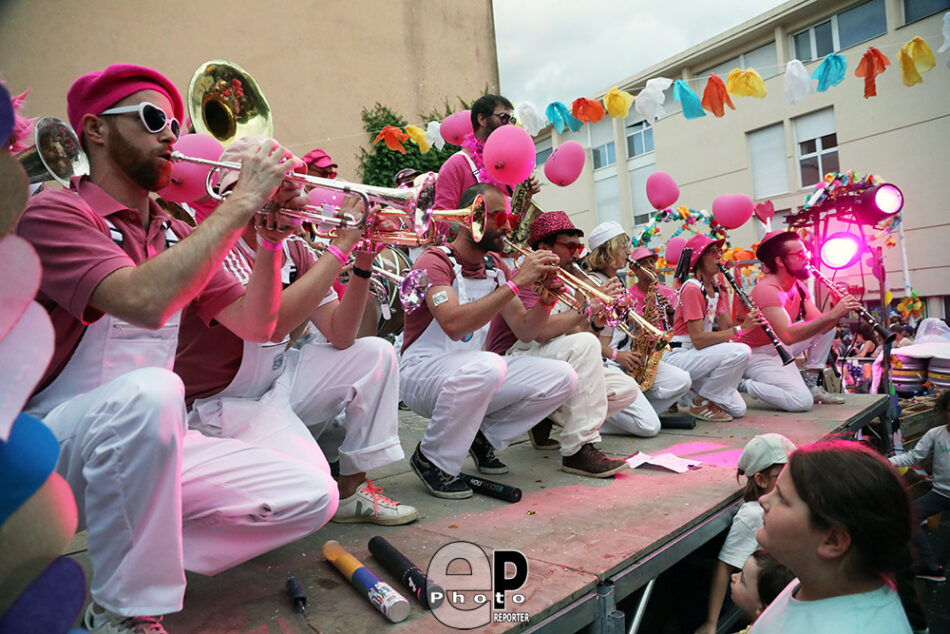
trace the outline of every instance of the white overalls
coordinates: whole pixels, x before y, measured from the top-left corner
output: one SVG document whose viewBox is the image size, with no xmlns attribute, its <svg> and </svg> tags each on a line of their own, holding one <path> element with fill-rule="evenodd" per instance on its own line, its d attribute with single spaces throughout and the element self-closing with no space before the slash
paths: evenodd
<svg viewBox="0 0 950 634">
<path fill-rule="evenodd" d="M 674 335 L 672 341 L 681 344 L 663 356 L 667 362 L 688 372 L 692 381 L 692 390 L 710 401 L 735 418 L 743 416 L 746 411 L 746 404 L 736 388 L 748 363 L 751 349 L 745 344 L 734 342 L 722 342 L 700 349 L 695 348 L 689 335 Z M 710 332 L 715 320 L 719 294 L 718 290 L 712 297 L 706 297 L 707 304 L 703 327 L 705 332 Z M 688 284 L 696 284 L 705 293 L 701 283 L 694 278 L 690 278 L 684 284 L 680 291 Z M 680 400 L 680 404 L 688 408 L 691 404 L 688 397 Z"/>
<path fill-rule="evenodd" d="M 426 330 L 402 353 L 400 391 L 401 399 L 417 414 L 431 419 L 421 442 L 422 453 L 445 472 L 454 475 L 459 473 L 475 435 L 480 429 L 495 449 L 503 449 L 567 400 L 577 384 L 577 375 L 567 362 L 523 356 L 510 359 L 482 350 L 490 322 L 458 341 L 451 341 L 434 318 Z M 486 271 L 486 279 L 463 278 L 461 265 L 456 261 L 447 247 L 441 247 L 452 262 L 455 278 L 452 285 L 461 305 L 473 302 L 488 295 L 504 282 L 503 273 L 496 269 Z"/>
<path fill-rule="evenodd" d="M 288 338 L 279 343 L 244 343 L 241 365 L 232 382 L 219 394 L 194 401 L 188 420 L 189 425 L 211 435 L 243 439 L 275 448 L 328 469 L 324 455 L 313 439 L 321 435 L 343 410 L 343 440 L 338 449 L 341 476 L 372 471 L 402 459 L 404 455 L 398 437 L 398 397 L 399 375 L 395 351 L 390 343 L 377 337 L 359 338 L 344 351 L 317 338 L 287 351 Z M 295 266 L 285 242 L 282 282 L 289 286 Z M 248 262 L 254 262 L 254 251 L 241 239 L 236 246 Z M 232 262 L 227 268 L 244 284 L 247 277 L 236 272 Z M 323 303 L 333 300 L 332 292 Z"/>
<path fill-rule="evenodd" d="M 771 343 L 751 348 L 751 357 L 744 373 L 748 394 L 779 410 L 797 412 L 809 411 L 814 406 L 814 398 L 806 384 L 796 364 L 783 365 L 775 348 Z M 818 334 L 806 340 L 785 346 L 793 358 L 805 354 L 806 361 L 805 366 L 806 370 L 821 370 L 825 368 L 835 335 L 835 328 L 831 327 L 827 332 Z M 799 314 L 791 318 L 797 324 L 805 318 L 803 308 Z M 800 289 L 802 305 L 804 305 L 805 295 Z M 796 286 L 801 289 L 800 282 L 796 282 Z"/>
<path fill-rule="evenodd" d="M 93 570 L 90 592 L 95 602 L 120 615 L 157 615 L 181 610 L 185 587 L 184 569 L 211 575 L 307 535 L 324 525 L 337 509 L 338 495 L 335 484 L 325 471 L 272 450 L 237 440 L 209 438 L 196 431 L 186 431 L 183 382 L 171 370 L 177 345 L 179 314 L 157 330 L 147 330 L 107 315 L 87 327 L 63 371 L 27 404 L 26 411 L 42 419 L 59 438 L 61 452 L 56 470 L 70 483 L 79 509 L 81 527 L 86 525 Z"/>
</svg>

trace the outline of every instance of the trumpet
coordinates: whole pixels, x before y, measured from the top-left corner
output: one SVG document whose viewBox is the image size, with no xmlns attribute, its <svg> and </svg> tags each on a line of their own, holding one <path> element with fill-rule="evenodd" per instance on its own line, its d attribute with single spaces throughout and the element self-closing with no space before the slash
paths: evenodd
<svg viewBox="0 0 950 634">
<path fill-rule="evenodd" d="M 896 338 L 896 334 L 883 327 L 864 307 L 860 306 L 856 311 L 861 319 L 874 329 L 882 338 L 885 343 L 891 343 Z M 817 269 L 809 263 L 805 265 L 805 270 L 825 286 L 836 300 L 840 301 L 844 294 L 833 281 L 828 278 Z"/>
<path fill-rule="evenodd" d="M 759 309 L 751 299 L 739 285 L 735 279 L 722 263 L 719 263 L 719 270 L 732 287 L 736 295 L 740 300 L 748 311 L 752 312 Z M 795 360 L 778 339 L 768 322 L 766 321 L 761 327 L 770 340 L 780 357 L 783 365 L 789 365 Z"/>
</svg>

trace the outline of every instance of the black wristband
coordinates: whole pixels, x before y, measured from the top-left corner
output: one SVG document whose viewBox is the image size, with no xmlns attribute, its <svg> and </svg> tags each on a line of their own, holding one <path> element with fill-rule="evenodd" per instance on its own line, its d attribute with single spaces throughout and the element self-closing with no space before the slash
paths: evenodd
<svg viewBox="0 0 950 634">
<path fill-rule="evenodd" d="M 596 326 L 594 322 L 592 321 L 591 320 L 590 325 L 593 331 L 598 333 L 603 331 L 604 330 L 604 326 L 600 326 L 600 327 Z"/>
<path fill-rule="evenodd" d="M 372 271 L 359 268 L 354 266 L 352 269 L 352 271 L 355 275 L 364 279 L 368 279 L 372 276 Z"/>
</svg>

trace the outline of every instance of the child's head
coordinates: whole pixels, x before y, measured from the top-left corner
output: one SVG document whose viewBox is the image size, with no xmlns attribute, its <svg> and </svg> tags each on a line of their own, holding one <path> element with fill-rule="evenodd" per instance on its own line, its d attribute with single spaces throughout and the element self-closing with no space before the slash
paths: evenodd
<svg viewBox="0 0 950 634">
<path fill-rule="evenodd" d="M 753 620 L 764 610 L 793 579 L 794 575 L 789 568 L 777 561 L 774 557 L 762 550 L 758 550 L 749 557 L 741 570 L 731 575 L 731 589 L 733 602 Z"/>
<path fill-rule="evenodd" d="M 935 401 L 934 410 L 938 417 L 942 420 L 950 427 L 950 388 L 940 394 Z"/>
<path fill-rule="evenodd" d="M 832 441 L 809 445 L 792 453 L 772 492 L 760 499 L 764 512 L 764 523 L 757 536 L 759 544 L 804 578 L 803 571 L 818 564 L 834 564 L 852 578 L 870 578 L 900 570 L 909 564 L 909 541 L 911 534 L 910 504 L 902 481 L 889 462 L 867 447 L 854 442 Z"/>
<path fill-rule="evenodd" d="M 775 433 L 767 433 L 753 437 L 746 445 L 739 458 L 737 476 L 744 475 L 747 479 L 743 496 L 745 501 L 755 501 L 765 494 L 772 490 L 779 473 L 788 460 L 788 454 L 797 448 L 786 436 Z"/>
</svg>

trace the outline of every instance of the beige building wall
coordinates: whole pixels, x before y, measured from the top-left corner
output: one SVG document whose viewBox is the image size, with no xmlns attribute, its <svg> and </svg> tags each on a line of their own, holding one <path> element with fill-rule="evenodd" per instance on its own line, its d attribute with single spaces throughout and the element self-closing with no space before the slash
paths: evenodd
<svg viewBox="0 0 950 634">
<path fill-rule="evenodd" d="M 420 123 L 419 115 L 444 106 L 459 107 L 459 96 L 469 102 L 499 85 L 491 0 L 446 3 L 440 0 L 304 0 L 292 2 L 170 0 L 157 4 L 138 1 L 3 0 L 0 4 L 0 72 L 13 95 L 31 87 L 25 113 L 31 116 L 53 116 L 66 120 L 66 91 L 78 75 L 120 62 L 152 66 L 169 76 L 183 94 L 196 67 L 209 59 L 222 58 L 236 62 L 254 76 L 272 107 L 276 139 L 298 155 L 321 146 L 340 164 L 340 176 L 356 179 L 358 147 L 370 145 L 360 117 L 361 109 L 381 102 L 413 123 Z"/>
<path fill-rule="evenodd" d="M 793 0 L 668 60 L 625 79 L 618 79 L 618 85 L 636 95 L 650 77 L 691 78 L 716 65 L 772 41 L 776 42 L 779 74 L 766 80 L 767 98 L 733 98 L 737 108 L 719 119 L 709 113 L 702 119 L 687 120 L 678 111 L 654 122 L 655 169 L 671 174 L 682 190 L 678 204 L 710 211 L 716 195 L 741 191 L 754 197 L 748 133 L 773 124 L 783 124 L 790 191 L 769 197 L 776 209 L 798 209 L 812 190 L 813 183 L 800 184 L 794 118 L 832 107 L 837 136 L 840 168 L 874 173 L 899 186 L 905 195 L 904 228 L 910 284 L 929 301 L 930 316 L 945 316 L 943 296 L 950 296 L 950 78 L 945 53 L 937 55 L 944 12 L 904 25 L 901 0 L 886 0 L 887 33 L 840 51 L 848 61 L 846 81 L 824 93 L 810 95 L 794 106 L 787 105 L 784 94 L 784 68 L 792 57 L 790 35 L 859 3 L 848 1 Z M 588 231 L 599 221 L 588 148 L 588 163 L 579 182 L 564 189 L 547 184 L 538 198 L 548 205 L 568 209 L 580 227 Z M 937 67 L 923 75 L 924 83 L 909 87 L 902 85 L 897 49 L 917 34 L 926 39 L 937 57 Z M 876 46 L 890 58 L 892 64 L 877 79 L 877 97 L 863 99 L 863 79 L 853 76 L 861 56 L 868 46 Z M 617 171 L 622 224 L 636 236 L 626 178 L 628 171 L 623 127 L 617 119 L 614 126 L 617 163 L 608 169 Z M 901 248 L 884 248 L 888 287 L 897 298 L 904 296 Z M 759 240 L 763 232 L 754 218 L 730 234 L 732 245 L 748 247 Z M 879 295 L 877 283 L 865 266 L 865 299 L 876 302 Z M 549 129 L 536 137 L 540 148 L 551 135 L 555 147 L 561 136 Z M 839 273 L 838 279 L 860 284 L 856 268 Z M 666 94 L 666 110 L 678 110 L 670 90 Z M 702 97 L 705 77 L 690 85 Z M 821 59 L 805 64 L 809 74 L 819 65 Z M 669 236 L 676 227 L 664 224 L 661 235 Z"/>
</svg>

